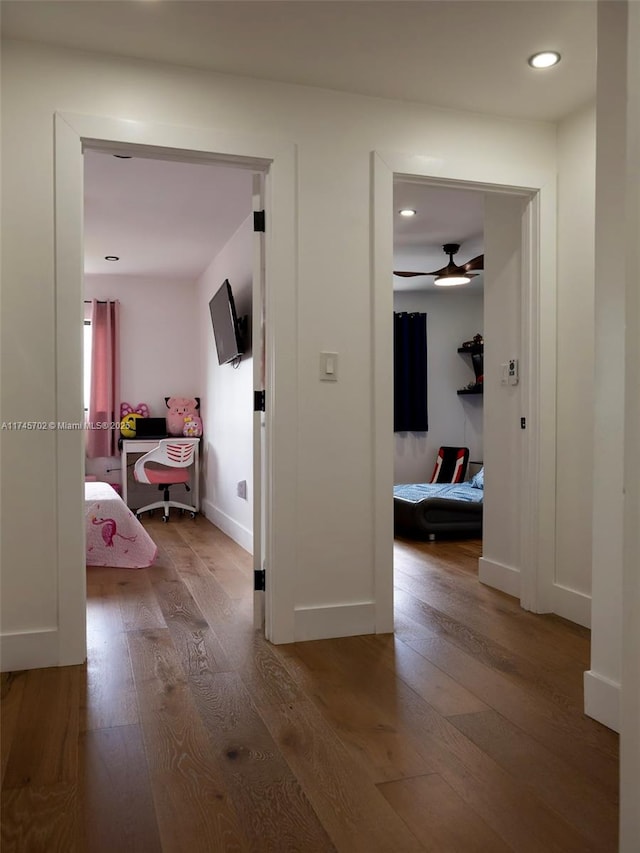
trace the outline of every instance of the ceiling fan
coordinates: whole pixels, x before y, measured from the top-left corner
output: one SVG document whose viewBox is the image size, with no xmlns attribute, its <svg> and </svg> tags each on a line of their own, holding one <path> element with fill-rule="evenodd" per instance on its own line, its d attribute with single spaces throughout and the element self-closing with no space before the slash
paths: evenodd
<svg viewBox="0 0 640 853">
<path fill-rule="evenodd" d="M 454 263 L 453 257 L 458 251 L 461 245 L 453 243 L 443 244 L 443 250 L 449 257 L 449 263 L 444 267 L 436 271 L 424 272 L 402 271 L 394 271 L 394 275 L 405 277 L 410 277 L 424 275 L 435 275 L 436 277 L 434 284 L 442 286 L 449 286 L 469 283 L 472 277 L 476 275 L 472 270 L 483 270 L 484 266 L 484 254 L 478 255 L 467 262 L 459 266 Z"/>
</svg>

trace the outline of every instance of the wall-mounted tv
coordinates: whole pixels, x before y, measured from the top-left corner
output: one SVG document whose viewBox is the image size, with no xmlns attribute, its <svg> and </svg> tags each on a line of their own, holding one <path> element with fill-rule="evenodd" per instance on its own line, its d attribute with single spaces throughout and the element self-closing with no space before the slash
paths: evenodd
<svg viewBox="0 0 640 853">
<path fill-rule="evenodd" d="M 229 363 L 239 358 L 244 353 L 243 341 L 238 322 L 232 290 L 229 281 L 226 279 L 210 301 L 209 305 L 219 364 Z"/>
</svg>

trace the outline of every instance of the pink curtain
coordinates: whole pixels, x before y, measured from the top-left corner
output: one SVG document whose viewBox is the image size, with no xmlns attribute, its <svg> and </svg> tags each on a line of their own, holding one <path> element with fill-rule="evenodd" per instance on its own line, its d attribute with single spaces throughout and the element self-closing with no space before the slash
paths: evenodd
<svg viewBox="0 0 640 853">
<path fill-rule="evenodd" d="M 93 299 L 91 320 L 92 326 L 91 385 L 89 411 L 89 426 L 87 438 L 87 457 L 107 457 L 117 455 L 117 440 L 120 432 L 115 425 L 119 420 L 120 394 L 119 316 L 119 301 L 100 302 Z"/>
</svg>

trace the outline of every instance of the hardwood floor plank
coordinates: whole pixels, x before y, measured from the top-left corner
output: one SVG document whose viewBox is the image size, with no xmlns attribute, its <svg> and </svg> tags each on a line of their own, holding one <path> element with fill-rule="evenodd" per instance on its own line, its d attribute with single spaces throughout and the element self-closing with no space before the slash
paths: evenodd
<svg viewBox="0 0 640 853">
<path fill-rule="evenodd" d="M 184 523 L 183 519 L 179 519 L 176 523 L 163 523 L 153 517 L 152 519 L 145 519 L 143 523 L 147 531 L 164 555 L 171 561 L 174 566 L 179 567 L 181 575 L 198 575 L 206 577 L 210 574 L 202 561 L 189 545 L 180 537 L 176 528 Z"/>
<path fill-rule="evenodd" d="M 458 714 L 471 713 L 488 709 L 486 703 L 443 670 L 432 664 L 408 645 L 391 635 L 386 637 L 359 637 L 359 642 L 365 645 L 365 659 L 367 668 L 383 665 L 391 666 L 395 674 L 431 705 L 439 713 L 445 717 Z M 423 666 L 423 662 L 428 662 L 428 667 Z"/>
<path fill-rule="evenodd" d="M 246 552 L 240 553 L 241 549 L 227 545 L 228 539 L 217 536 L 209 529 L 214 527 L 205 519 L 198 519 L 198 522 L 191 522 L 190 526 L 181 525 L 177 530 L 179 536 L 194 552 L 230 598 L 242 598 L 252 590 L 253 574 L 252 556 Z"/>
<path fill-rule="evenodd" d="M 84 828 L 84 847 L 87 853 L 158 853 L 162 852 L 140 727 L 135 725 L 86 732 L 80 740 L 79 805 Z"/>
<path fill-rule="evenodd" d="M 85 853 L 79 843 L 77 804 L 77 794 L 75 785 L 65 782 L 43 786 L 37 785 L 3 790 L 2 795 L 1 845 L 3 853 Z"/>
<path fill-rule="evenodd" d="M 86 682 L 82 685 L 81 731 L 135 724 L 138 720 L 137 703 L 129 653 L 120 606 L 120 591 L 117 571 L 113 571 L 113 581 L 107 582 L 108 572 L 102 572 L 103 582 L 87 587 L 87 649 Z"/>
<path fill-rule="evenodd" d="M 530 659 L 531 649 L 527 658 L 511 650 L 509 644 L 504 645 L 494 640 L 489 634 L 496 633 L 488 627 L 489 635 L 471 626 L 474 620 L 470 617 L 462 621 L 451 616 L 449 610 L 440 610 L 417 598 L 401 587 L 396 587 L 396 606 L 411 618 L 423 624 L 434 633 L 466 651 L 493 669 L 504 673 L 527 689 L 534 691 L 565 709 L 576 711 L 583 709 L 582 672 L 574 665 L 570 681 L 549 669 L 545 662 L 537 665 Z"/>
<path fill-rule="evenodd" d="M 406 853 L 423 849 L 416 838 L 393 810 L 361 768 L 352 761 L 347 751 L 311 702 L 303 700 L 287 704 L 262 706 L 259 710 L 285 757 L 307 794 L 337 850 L 346 853 Z"/>
<path fill-rule="evenodd" d="M 163 629 L 167 627 L 150 582 L 148 569 L 136 571 L 132 570 L 127 578 L 117 582 L 117 590 L 124 631 L 134 631 L 150 629 Z"/>
<path fill-rule="evenodd" d="M 246 686 L 257 705 L 293 701 L 299 696 L 299 689 L 279 659 L 276 648 L 267 643 L 254 628 L 251 616 L 252 602 L 249 598 L 243 603 L 233 601 L 227 597 L 214 580 L 190 575 L 185 577 L 185 582 L 209 625 L 215 625 L 215 633 L 234 669 L 239 671 Z"/>
<path fill-rule="evenodd" d="M 20 671 L 1 673 L 1 688 L 0 692 L 1 702 L 0 748 L 1 764 L 0 784 L 4 782 L 5 772 L 18 723 L 26 678 L 26 672 Z"/>
<path fill-rule="evenodd" d="M 511 682 L 507 676 L 495 671 L 444 639 L 433 637 L 428 639 L 408 640 L 409 644 L 422 655 L 444 669 L 501 714 L 574 767 L 576 771 L 602 786 L 604 794 L 613 802 L 617 802 L 619 768 L 617 759 L 618 737 L 615 733 L 582 714 L 566 712 L 550 701 Z"/>
<path fill-rule="evenodd" d="M 79 724 L 80 685 L 85 676 L 83 666 L 31 670 L 26 673 L 20 712 L 14 731 L 13 743 L 5 771 L 4 784 L 6 788 L 31 787 L 45 793 L 47 787 L 60 783 L 75 784 L 77 775 L 77 756 Z"/>
<path fill-rule="evenodd" d="M 451 722 L 483 751 L 516 778 L 522 778 L 534 793 L 574 825 L 580 827 L 583 834 L 600 847 L 601 853 L 617 851 L 616 810 L 602 795 L 602 791 L 576 773 L 566 764 L 495 711 L 488 711 L 449 718 Z"/>
<path fill-rule="evenodd" d="M 322 712 L 354 760 L 360 764 L 375 783 L 432 773 L 432 767 L 420 750 L 420 745 L 406 729 L 398 730 L 395 719 L 376 714 L 371 705 L 376 706 L 376 691 L 377 679 L 373 678 L 366 695 L 371 697 L 371 704 L 362 700 L 366 691 L 344 690 L 344 684 L 352 679 L 337 674 L 333 656 L 318 649 L 317 642 L 279 646 L 278 652 L 286 656 L 286 665 L 305 693 Z M 402 706 L 399 702 L 398 715 L 403 716 Z"/>
<path fill-rule="evenodd" d="M 316 681 L 310 696 L 340 738 L 356 746 L 363 735 L 359 732 L 354 741 L 351 717 L 344 719 L 345 700 L 333 704 L 334 687 L 343 694 L 351 694 L 353 704 L 359 705 L 361 725 L 367 732 L 381 726 L 398 733 L 409 740 L 435 773 L 439 773 L 468 805 L 483 817 L 496 833 L 521 853 L 538 853 L 542 850 L 552 850 L 558 853 L 597 851 L 580 831 L 532 793 L 520 777 L 510 775 L 446 719 L 436 712 L 386 666 L 371 674 L 354 650 L 353 638 L 344 639 L 318 642 L 335 645 L 334 660 L 326 663 L 331 689 L 327 690 L 322 662 L 308 667 L 307 678 Z M 305 643 L 292 646 L 300 660 L 309 655 L 307 648 L 315 644 Z"/>
<path fill-rule="evenodd" d="M 269 850 L 286 852 L 329 853 L 334 847 L 318 819 L 310 803 L 258 713 L 237 672 L 195 674 L 189 681 L 200 716 L 205 725 L 219 761 L 225 783 L 243 821 L 243 827 L 249 839 L 251 850 Z"/>
<path fill-rule="evenodd" d="M 425 850 L 434 853 L 502 853 L 515 850 L 508 845 L 464 802 L 444 779 L 438 773 L 386 783 L 379 786 L 380 791 L 394 809 L 403 819 L 422 844 Z"/>
<path fill-rule="evenodd" d="M 474 615 L 499 612 L 506 617 L 500 621 L 500 627 L 508 630 L 515 619 L 518 625 L 518 637 L 530 645 L 534 643 L 542 646 L 541 650 L 553 658 L 553 650 L 558 637 L 562 638 L 562 653 L 588 666 L 590 653 L 588 632 L 578 626 L 576 631 L 568 631 L 555 619 L 540 619 L 537 615 L 522 610 L 518 599 L 481 584 L 470 584 L 470 574 L 460 569 L 460 560 L 452 560 L 452 551 L 443 551 L 440 546 L 437 551 L 432 551 L 427 555 L 417 551 L 394 560 L 394 569 L 405 582 L 410 579 L 418 582 L 421 589 L 428 592 L 430 601 L 435 604 L 438 596 L 452 596 L 460 603 L 475 602 Z M 476 578 L 478 569 L 477 561 L 473 561 Z M 457 543 L 447 543 L 450 549 Z"/>
<path fill-rule="evenodd" d="M 214 632 L 210 627 L 181 578 L 174 570 L 172 577 L 152 575 L 152 586 L 183 667 L 188 676 L 225 671 L 232 668 L 223 648 Z"/>
<path fill-rule="evenodd" d="M 162 847 L 168 853 L 197 852 L 249 850 L 248 844 L 241 827 L 241 822 L 225 788 L 217 762 L 210 747 L 207 734 L 197 713 L 168 631 L 163 629 L 127 633 L 140 709 L 141 723 Z"/>
</svg>

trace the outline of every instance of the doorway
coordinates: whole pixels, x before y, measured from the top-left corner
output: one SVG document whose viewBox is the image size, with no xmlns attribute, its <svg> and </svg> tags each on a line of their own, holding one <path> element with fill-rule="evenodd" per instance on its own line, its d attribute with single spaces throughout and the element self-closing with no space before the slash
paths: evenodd
<svg viewBox="0 0 640 853">
<path fill-rule="evenodd" d="M 273 277 L 273 287 L 265 286 L 265 332 L 266 376 L 270 376 L 276 359 L 281 376 L 295 376 L 295 349 L 274 354 L 271 344 L 274 335 L 291 336 L 292 316 L 286 311 L 271 311 L 271 303 L 294 291 L 295 254 L 290 251 L 294 230 L 289 210 L 294 210 L 294 148 L 262 139 L 258 145 L 244 137 L 232 137 L 205 129 L 173 128 L 87 116 L 56 115 L 56 343 L 58 386 L 56 401 L 58 420 L 79 421 L 82 408 L 82 299 L 83 256 L 82 229 L 83 210 L 83 150 L 105 150 L 126 155 L 133 147 L 139 157 L 232 165 L 265 174 L 265 205 L 271 228 L 266 243 L 265 278 Z M 81 434 L 58 432 L 55 437 L 59 476 L 58 493 L 60 511 L 57 518 L 59 551 L 60 664 L 83 662 L 86 651 L 85 626 L 86 593 L 83 496 L 84 450 Z M 294 512 L 290 496 L 278 488 L 281 453 L 270 426 L 274 412 L 281 411 L 286 423 L 279 432 L 289 452 L 296 442 L 286 425 L 290 422 L 295 435 L 290 396 L 274 385 L 265 389 L 268 403 L 265 419 L 265 476 L 271 488 L 256 490 L 270 502 L 261 508 L 265 518 L 264 552 L 267 557 L 281 545 L 272 534 L 276 515 L 285 519 Z M 267 638 L 278 640 L 272 627 L 286 622 L 275 617 L 270 603 L 277 598 L 268 594 L 265 602 Z M 272 194 L 276 191 L 283 205 L 269 205 Z M 288 608 L 286 595 L 279 598 L 276 607 Z M 286 547 L 279 564 L 287 566 Z M 254 328 L 254 346 L 258 334 Z"/>
<path fill-rule="evenodd" d="M 488 582 L 501 589 L 503 580 L 513 595 L 512 568 L 518 568 L 517 591 L 523 608 L 539 612 L 551 611 L 555 553 L 554 530 L 555 500 L 555 315 L 540 308 L 555 295 L 555 195 L 552 183 L 539 175 L 520 175 L 517 185 L 505 180 L 470 181 L 474 166 L 402 155 L 373 153 L 374 211 L 374 321 L 377 342 L 374 367 L 375 457 L 381 461 L 376 470 L 376 588 L 384 592 L 378 598 L 379 624 L 392 629 L 391 553 L 393 540 L 391 499 L 393 478 L 393 454 L 387 437 L 391 435 L 392 376 L 384 366 L 393 362 L 390 327 L 393 306 L 389 284 L 392 274 L 393 182 L 400 179 L 426 183 L 435 187 L 481 191 L 485 196 L 487 215 L 485 237 L 487 255 L 494 255 L 495 265 L 486 269 L 484 278 L 501 279 L 504 287 L 515 268 L 523 283 L 519 289 L 516 321 L 520 338 L 520 380 L 517 423 L 510 412 L 507 426 L 513 435 L 520 428 L 519 452 L 505 469 L 509 471 L 518 493 L 517 514 L 517 566 L 494 563 L 502 578 L 493 577 Z M 508 248 L 496 259 L 495 246 L 499 246 L 513 222 L 514 210 L 519 212 L 516 219 L 521 255 L 515 258 Z M 485 350 L 485 379 L 491 369 L 495 380 L 503 359 L 509 358 L 505 351 L 493 353 L 494 366 Z M 489 219 L 495 221 L 493 238 L 486 233 Z M 485 444 L 484 461 L 489 463 L 489 446 Z"/>
</svg>

